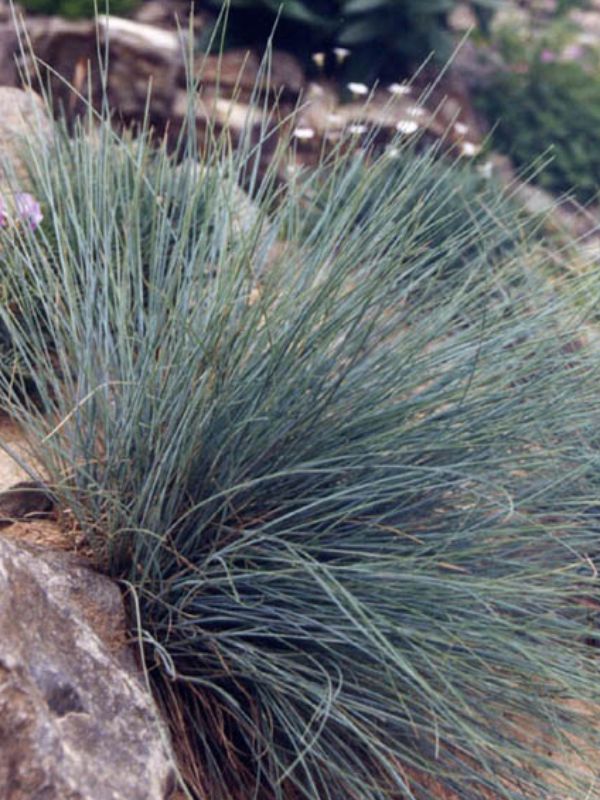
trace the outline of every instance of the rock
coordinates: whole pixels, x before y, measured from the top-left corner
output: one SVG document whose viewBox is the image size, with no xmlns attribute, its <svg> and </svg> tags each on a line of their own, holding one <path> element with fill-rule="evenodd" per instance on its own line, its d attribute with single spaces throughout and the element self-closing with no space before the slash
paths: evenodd
<svg viewBox="0 0 600 800">
<path fill-rule="evenodd" d="M 31 463 L 35 460 L 29 450 L 27 438 L 17 423 L 4 413 L 0 413 L 0 491 L 5 491 L 16 483 L 28 479 L 30 475 L 17 463 Z"/>
<path fill-rule="evenodd" d="M 72 90 L 72 86 L 80 93 L 87 97 L 89 88 L 91 92 L 91 99 L 99 104 L 101 97 L 101 86 L 97 76 L 97 70 L 92 71 L 92 79 L 88 88 L 88 65 L 96 63 L 97 59 L 95 27 L 93 22 L 88 20 L 76 21 L 66 20 L 56 17 L 41 17 L 35 16 L 26 19 L 25 26 L 30 46 L 19 66 L 23 73 L 31 76 L 35 81 L 36 69 L 39 70 L 43 88 L 50 87 L 55 108 L 60 113 L 65 112 L 69 118 L 84 112 L 85 105 Z M 31 57 L 34 52 L 37 62 Z"/>
<path fill-rule="evenodd" d="M 3 183 L 20 188 L 27 188 L 29 183 L 27 167 L 23 159 L 23 147 L 28 137 L 39 139 L 48 139 L 52 131 L 52 126 L 41 98 L 33 92 L 11 87 L 0 87 L 0 160 L 0 192 Z"/>
<path fill-rule="evenodd" d="M 98 20 L 103 39 L 110 41 L 109 94 L 113 106 L 126 118 L 141 118 L 151 89 L 150 107 L 152 116 L 167 119 L 171 113 L 179 74 L 183 69 L 183 46 L 178 35 L 174 32 L 116 17 L 100 16 Z"/>
<path fill-rule="evenodd" d="M 195 65 L 196 76 L 200 79 L 202 85 L 219 85 L 224 92 L 230 90 L 235 93 L 235 99 L 248 101 L 256 86 L 263 90 L 267 89 L 281 96 L 281 92 L 289 97 L 297 98 L 305 86 L 305 75 L 299 63 L 291 54 L 275 50 L 271 56 L 269 74 L 261 72 L 261 59 L 257 53 L 241 49 L 231 49 L 221 55 L 206 56 L 204 55 L 197 57 Z"/>
<path fill-rule="evenodd" d="M 224 174 L 219 173 L 211 178 L 218 181 L 223 190 L 214 200 L 222 209 L 223 217 L 230 215 L 232 231 L 235 236 L 242 236 L 251 232 L 257 227 L 260 216 L 260 209 L 244 190 Z M 187 172 L 192 182 L 198 182 L 209 176 L 209 168 L 198 162 L 188 159 L 177 165 L 176 171 L 180 174 Z M 1 495 L 0 493 L 0 512 L 1 510 Z"/>
<path fill-rule="evenodd" d="M 109 580 L 93 572 L 71 555 L 23 547 L 0 538 L 0 800 L 167 800 L 176 789 L 170 747 L 154 703 L 136 671 L 131 651 L 125 647 L 123 604 L 118 588 Z"/>
<path fill-rule="evenodd" d="M 15 18 L 20 19 L 24 13 L 22 5 L 16 2 L 12 2 L 11 0 L 0 0 L 0 22 L 8 22 Z"/>
<path fill-rule="evenodd" d="M 143 116 L 150 88 L 150 120 L 166 120 L 171 112 L 179 75 L 183 68 L 183 46 L 177 32 L 117 17 L 102 15 L 95 21 L 74 21 L 57 18 L 36 17 L 27 20 L 27 30 L 33 50 L 38 58 L 52 67 L 49 77 L 54 95 L 70 116 L 82 113 L 86 106 L 56 74 L 65 79 L 86 98 L 91 84 L 91 100 L 97 108 L 102 103 L 102 84 L 98 61 L 98 50 L 103 53 L 107 39 L 111 45 L 107 83 L 108 98 L 111 106 L 125 121 L 140 120 Z"/>
<path fill-rule="evenodd" d="M 414 135 L 417 146 L 424 149 L 434 143 L 440 145 L 442 150 L 473 157 L 479 152 L 481 139 L 478 128 L 469 114 L 468 97 L 457 95 L 449 81 L 441 87 L 429 87 L 426 83 L 421 91 L 415 86 L 392 84 L 385 89 L 362 87 L 352 102 L 342 103 L 337 88 L 326 82 L 310 83 L 297 114 L 291 117 L 294 145 L 293 152 L 296 162 L 292 169 L 302 165 L 318 163 L 322 157 L 323 145 L 335 145 L 341 142 L 346 146 L 360 148 L 365 141 L 379 153 L 385 148 L 392 157 L 398 141 Z M 421 100 L 426 96 L 427 102 Z"/>
<path fill-rule="evenodd" d="M 18 482 L 5 491 L 0 493 L 0 526 L 4 524 L 10 524 L 16 520 L 30 518 L 45 517 L 55 508 L 55 502 L 51 490 L 40 481 L 27 480 Z"/>
<path fill-rule="evenodd" d="M 454 6 L 448 17 L 448 23 L 451 30 L 457 32 L 467 32 L 478 27 L 478 23 L 477 16 L 471 6 L 464 2 L 460 2 Z"/>
<path fill-rule="evenodd" d="M 18 39 L 16 31 L 13 25 L 8 22 L 3 22 L 0 13 L 0 86 L 16 86 L 18 82 L 18 73 L 15 60 L 15 57 L 18 51 Z"/>
<path fill-rule="evenodd" d="M 135 21 L 148 25 L 173 30 L 179 29 L 184 32 L 188 32 L 190 21 L 189 17 L 192 4 L 186 0 L 171 0 L 167 4 L 161 0 L 146 0 L 137 7 L 132 16 Z M 192 27 L 195 33 L 199 33 L 209 25 L 209 18 L 203 9 L 194 8 Z"/>
<path fill-rule="evenodd" d="M 254 147 L 262 141 L 258 154 L 260 165 L 260 173 L 264 175 L 277 147 L 278 137 L 275 124 L 258 106 L 235 101 L 229 97 L 223 97 L 212 87 L 203 87 L 194 99 L 194 109 L 195 123 L 199 152 L 202 153 L 211 148 L 210 141 L 226 129 L 234 145 L 238 146 L 244 138 Z M 169 121 L 168 130 L 169 141 L 175 145 L 188 118 L 189 97 L 185 90 L 181 89 L 176 94 L 172 115 Z"/>
</svg>

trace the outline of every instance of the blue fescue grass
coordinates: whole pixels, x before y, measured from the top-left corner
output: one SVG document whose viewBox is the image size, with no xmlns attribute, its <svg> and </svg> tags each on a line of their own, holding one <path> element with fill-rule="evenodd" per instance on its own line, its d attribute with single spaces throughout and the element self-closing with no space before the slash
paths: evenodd
<svg viewBox="0 0 600 800">
<path fill-rule="evenodd" d="M 579 328 L 572 306 L 543 279 L 543 248 L 503 196 L 471 188 L 465 169 L 404 150 L 400 163 L 342 147 L 317 168 L 282 185 L 278 179 L 292 144 L 281 146 L 264 178 L 255 171 L 258 144 L 231 153 L 226 133 L 210 138 L 202 171 L 189 168 L 194 139 L 184 134 L 175 155 L 142 134 L 117 136 L 104 118 L 69 138 L 59 129 L 50 145 L 31 145 L 31 173 L 46 219 L 37 232 L 9 226 L 1 238 L 5 302 L 0 317 L 12 342 L 15 369 L 1 378 L 4 402 L 40 443 L 35 455 L 64 508 L 70 508 L 102 568 L 126 585 L 147 671 L 173 725 L 190 793 L 200 798 L 339 800 L 451 797 L 462 799 L 588 797 L 591 777 L 568 756 L 598 746 L 598 669 L 585 602 L 595 590 L 593 560 L 596 534 L 582 522 L 588 488 L 582 443 L 593 428 L 597 406 L 593 366 L 588 351 L 567 352 Z M 239 182 L 252 188 L 256 206 L 241 220 Z M 36 397 L 13 390 L 20 372 L 31 375 Z"/>
</svg>

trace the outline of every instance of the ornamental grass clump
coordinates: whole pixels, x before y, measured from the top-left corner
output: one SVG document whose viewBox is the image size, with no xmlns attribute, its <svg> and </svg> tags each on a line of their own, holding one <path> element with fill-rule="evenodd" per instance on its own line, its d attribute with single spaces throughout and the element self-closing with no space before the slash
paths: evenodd
<svg viewBox="0 0 600 800">
<path fill-rule="evenodd" d="M 5 403 L 40 443 L 35 457 L 64 508 L 69 508 L 100 566 L 124 585 L 146 671 L 170 721 L 190 796 L 215 800 L 384 800 L 454 797 L 467 800 L 590 796 L 600 737 L 597 716 L 600 685 L 585 601 L 595 589 L 594 535 L 582 522 L 586 487 L 581 442 L 592 426 L 597 403 L 585 349 L 569 348 L 580 321 L 542 276 L 538 244 L 501 195 L 473 193 L 465 203 L 453 164 L 432 181 L 428 155 L 408 157 L 389 180 L 390 159 L 342 147 L 316 168 L 280 182 L 291 145 L 282 147 L 261 179 L 256 168 L 261 145 L 249 138 L 232 154 L 227 132 L 209 137 L 201 171 L 188 165 L 197 156 L 192 128 L 173 155 L 144 135 L 119 137 L 104 118 L 88 136 L 83 128 L 31 153 L 31 178 L 45 219 L 35 231 L 26 226 L 1 231 L 5 290 L 12 301 L 0 307 L 20 367 L 34 377 L 39 403 L 13 391 L 10 374 L 0 377 Z M 239 223 L 240 184 L 253 195 L 253 214 Z"/>
</svg>

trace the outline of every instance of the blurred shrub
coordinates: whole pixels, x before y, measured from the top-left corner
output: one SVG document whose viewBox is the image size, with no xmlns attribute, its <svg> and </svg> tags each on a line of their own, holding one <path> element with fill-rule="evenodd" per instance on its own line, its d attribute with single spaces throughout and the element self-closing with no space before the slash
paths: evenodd
<svg viewBox="0 0 600 800">
<path fill-rule="evenodd" d="M 600 153 L 597 147 L 597 134 L 600 122 L 600 84 L 598 55 L 574 42 L 572 26 L 563 22 L 553 26 L 537 38 L 526 30 L 505 29 L 498 32 L 496 42 L 506 65 L 481 92 L 477 102 L 492 124 L 496 125 L 492 134 L 492 144 L 512 157 L 517 168 L 528 167 L 539 155 L 548 154 L 550 163 L 534 178 L 538 184 L 555 193 L 573 192 L 578 200 L 585 202 L 594 198 L 600 185 Z"/>
<path fill-rule="evenodd" d="M 27 11 L 48 14 L 55 14 L 72 18 L 93 16 L 95 9 L 94 0 L 24 0 L 21 4 Z M 139 4 L 139 0 L 111 0 L 109 6 L 112 13 L 117 14 L 121 14 L 129 12 Z M 105 11 L 105 4 L 104 0 L 99 0 L 97 7 L 100 12 Z"/>
<path fill-rule="evenodd" d="M 266 41 L 281 11 L 275 34 L 275 44 L 306 58 L 312 52 L 340 47 L 351 50 L 351 57 L 344 63 L 346 76 L 366 80 L 379 76 L 395 78 L 400 70 L 420 62 L 433 51 L 440 60 L 444 60 L 451 54 L 452 40 L 448 31 L 448 15 L 458 4 L 456 0 L 339 0 L 232 0 L 229 16 L 228 35 L 238 44 Z M 483 24 L 492 9 L 498 5 L 498 0 L 475 0 L 472 4 Z M 223 7 L 223 0 L 210 0 L 213 6 Z"/>
<path fill-rule="evenodd" d="M 557 7 L 557 11 L 559 14 L 568 12 L 574 9 L 583 8 L 588 8 L 590 4 L 588 0 L 558 0 Z"/>
</svg>

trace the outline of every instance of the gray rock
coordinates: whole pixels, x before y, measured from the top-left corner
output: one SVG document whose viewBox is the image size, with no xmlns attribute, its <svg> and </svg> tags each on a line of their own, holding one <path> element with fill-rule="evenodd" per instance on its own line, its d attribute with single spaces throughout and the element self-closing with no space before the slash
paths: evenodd
<svg viewBox="0 0 600 800">
<path fill-rule="evenodd" d="M 0 800 L 166 800 L 174 790 L 174 776 L 168 739 L 154 704 L 138 674 L 131 653 L 123 644 L 124 615 L 120 592 L 110 580 L 94 573 L 72 556 L 18 546 L 0 538 Z"/>
<path fill-rule="evenodd" d="M 9 87 L 0 87 L 0 188 L 3 183 L 8 183 L 12 186 L 25 189 L 29 184 L 27 167 L 23 155 L 25 143 L 29 136 L 42 141 L 51 136 L 52 126 L 42 99 L 32 91 Z"/>
<path fill-rule="evenodd" d="M 240 186 L 223 172 L 211 175 L 212 180 L 217 182 L 219 190 L 213 198 L 215 205 L 219 210 L 223 221 L 229 218 L 234 236 L 242 236 L 249 233 L 257 227 L 260 217 L 260 208 Z M 181 175 L 187 172 L 192 182 L 198 182 L 209 176 L 214 171 L 215 167 L 209 168 L 198 162 L 188 159 L 176 166 L 176 172 Z"/>
</svg>

